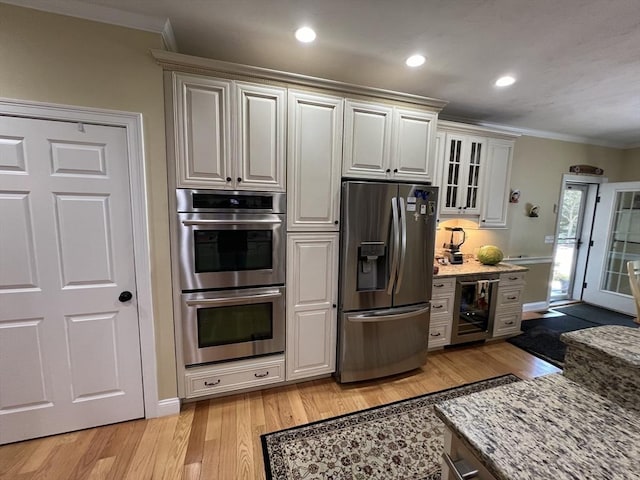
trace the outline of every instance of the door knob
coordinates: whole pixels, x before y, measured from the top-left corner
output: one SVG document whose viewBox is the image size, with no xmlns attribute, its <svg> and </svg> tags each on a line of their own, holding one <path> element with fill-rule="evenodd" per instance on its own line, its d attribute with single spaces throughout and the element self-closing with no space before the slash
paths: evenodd
<svg viewBox="0 0 640 480">
<path fill-rule="evenodd" d="M 127 291 L 122 291 L 124 292 L 121 292 L 118 298 L 119 301 L 123 303 L 128 301 L 132 299 L 133 296 L 131 292 Z"/>
</svg>

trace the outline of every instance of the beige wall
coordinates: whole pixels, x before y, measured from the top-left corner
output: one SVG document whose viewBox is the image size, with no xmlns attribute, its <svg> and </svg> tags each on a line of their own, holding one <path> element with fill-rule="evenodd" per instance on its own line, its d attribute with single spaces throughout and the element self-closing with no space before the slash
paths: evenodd
<svg viewBox="0 0 640 480">
<path fill-rule="evenodd" d="M 167 191 L 162 69 L 150 57 L 149 48 L 163 48 L 160 35 L 12 6 L 0 3 L 0 56 L 2 63 L 0 70 L 0 97 L 81 106 L 93 107 L 143 113 L 144 136 L 152 257 L 151 261 L 158 371 L 158 386 L 160 399 L 177 396 L 175 364 L 169 256 Z"/>
<path fill-rule="evenodd" d="M 635 156 L 618 149 L 526 136 L 517 139 L 515 144 L 510 187 L 521 191 L 520 202 L 508 205 L 508 229 L 484 230 L 477 229 L 477 223 L 458 219 L 445 221 L 441 219 L 440 226 L 459 225 L 465 228 L 468 240 L 462 248 L 463 252 L 473 254 L 478 247 L 488 243 L 499 246 L 506 256 L 550 257 L 553 252 L 553 245 L 544 243 L 545 235 L 555 235 L 556 217 L 554 207 L 558 202 L 563 174 L 568 174 L 570 165 L 584 164 L 602 167 L 609 181 L 620 181 L 640 178 L 640 154 L 637 148 Z M 532 274 L 528 276 L 525 294 L 525 303 L 546 301 L 550 267 L 549 262 L 539 266 L 529 265 Z M 442 230 L 438 231 L 436 247 L 441 247 L 444 242 L 448 240 L 448 232 Z M 527 217 L 528 207 L 532 204 L 540 205 L 538 218 Z M 629 172 L 631 163 L 635 169 L 631 176 Z"/>
</svg>

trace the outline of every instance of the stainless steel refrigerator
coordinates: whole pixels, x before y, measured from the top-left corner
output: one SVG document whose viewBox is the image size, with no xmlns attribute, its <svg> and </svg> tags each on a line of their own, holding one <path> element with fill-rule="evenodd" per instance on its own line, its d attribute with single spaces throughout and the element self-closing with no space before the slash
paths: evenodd
<svg viewBox="0 0 640 480">
<path fill-rule="evenodd" d="M 426 360 L 430 313 L 430 303 L 433 267 L 438 188 L 423 184 L 358 181 L 344 181 L 342 185 L 342 197 L 340 255 L 338 366 L 336 376 L 339 382 L 351 382 L 380 377 L 403 372 L 420 367 Z"/>
</svg>

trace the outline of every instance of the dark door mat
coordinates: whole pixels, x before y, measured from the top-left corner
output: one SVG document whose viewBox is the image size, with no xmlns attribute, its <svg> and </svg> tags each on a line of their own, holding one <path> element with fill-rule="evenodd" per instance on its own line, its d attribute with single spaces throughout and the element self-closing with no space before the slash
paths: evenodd
<svg viewBox="0 0 640 480">
<path fill-rule="evenodd" d="M 638 324 L 634 322 L 633 317 L 596 306 L 584 303 L 563 307 L 551 308 L 553 310 L 600 325 L 618 325 L 632 327 L 638 327 Z"/>
<path fill-rule="evenodd" d="M 523 321 L 521 327 L 523 333 L 516 337 L 512 337 L 506 341 L 560 368 L 563 368 L 566 347 L 564 343 L 560 341 L 560 335 L 565 332 L 598 326 L 598 324 L 567 315 L 545 318 Z"/>
</svg>

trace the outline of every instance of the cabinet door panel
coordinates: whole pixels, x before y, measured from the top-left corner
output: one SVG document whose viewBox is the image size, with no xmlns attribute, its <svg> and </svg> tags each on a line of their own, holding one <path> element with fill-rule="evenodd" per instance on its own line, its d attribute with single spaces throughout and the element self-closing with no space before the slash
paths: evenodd
<svg viewBox="0 0 640 480">
<path fill-rule="evenodd" d="M 287 329 L 286 362 L 287 380 L 303 378 L 328 373 L 335 371 L 337 312 L 335 306 L 337 299 L 338 242 L 338 233 L 314 234 L 301 233 L 289 235 L 287 253 Z"/>
<path fill-rule="evenodd" d="M 435 153 L 436 115 L 432 113 L 399 109 L 395 109 L 395 128 L 392 172 L 395 179 L 404 179 L 412 181 L 432 181 L 435 173 Z"/>
<path fill-rule="evenodd" d="M 447 134 L 444 152 L 443 175 L 441 185 L 441 192 L 440 211 L 444 214 L 456 214 L 461 212 L 464 192 L 462 183 L 464 174 L 463 153 L 464 136 L 452 134 Z"/>
<path fill-rule="evenodd" d="M 364 178 L 387 178 L 390 158 L 392 108 L 373 104 L 356 102 L 347 100 L 345 104 L 345 130 L 343 168 L 343 175 L 347 177 Z"/>
<path fill-rule="evenodd" d="M 285 163 L 285 148 L 286 108 L 285 104 L 286 90 L 282 88 L 262 86 L 242 83 L 237 83 L 237 107 L 238 119 L 237 158 L 239 165 L 237 177 L 242 179 L 237 182 L 237 189 L 267 190 L 284 191 Z"/>
<path fill-rule="evenodd" d="M 174 79 L 174 96 L 176 104 L 177 152 L 177 187 L 228 187 L 227 177 L 231 176 L 230 167 L 230 94 L 232 83 L 228 81 L 180 74 L 175 74 Z"/>
<path fill-rule="evenodd" d="M 465 187 L 464 201 L 462 205 L 463 214 L 480 214 L 481 195 L 486 167 L 486 143 L 483 138 L 475 137 L 469 137 L 467 142 L 464 159 L 466 164 L 465 175 L 463 179 Z"/>
<path fill-rule="evenodd" d="M 301 231 L 338 230 L 340 173 L 342 145 L 343 99 L 332 96 L 289 91 L 288 172 L 287 178 L 288 190 L 288 229 Z"/>
<path fill-rule="evenodd" d="M 488 149 L 488 159 L 485 175 L 484 197 L 482 204 L 482 211 L 480 221 L 480 226 L 485 228 L 506 227 L 507 221 L 507 212 L 509 192 L 509 186 L 511 163 L 513 148 L 513 142 L 505 141 L 489 140 Z"/>
</svg>

